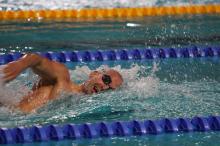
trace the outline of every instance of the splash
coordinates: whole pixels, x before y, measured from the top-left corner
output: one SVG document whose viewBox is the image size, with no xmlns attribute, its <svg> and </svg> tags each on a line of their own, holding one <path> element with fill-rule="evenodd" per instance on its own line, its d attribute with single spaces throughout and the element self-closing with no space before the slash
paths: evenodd
<svg viewBox="0 0 220 146">
<path fill-rule="evenodd" d="M 34 75 L 28 71 L 27 72 L 26 74 L 22 74 L 17 78 L 19 79 L 14 80 L 9 83 L 5 84 L 4 85 L 3 80 L 2 78 L 4 74 L 2 71 L 4 67 L 5 66 L 1 66 L 0 71 L 0 103 L 4 105 L 14 105 L 18 103 L 21 99 L 24 96 L 29 92 L 30 92 L 29 88 L 24 84 L 28 81 L 30 82 L 31 81 L 36 77 L 31 75 Z"/>
<path fill-rule="evenodd" d="M 155 75 L 155 72 L 158 71 L 158 67 L 156 63 L 154 63 L 153 66 L 152 70 L 150 71 L 150 75 L 146 76 L 143 76 L 136 79 L 131 80 L 131 83 L 128 79 L 127 82 L 128 91 L 129 90 L 133 93 L 131 94 L 135 94 L 139 97 L 146 98 L 153 96 L 158 92 L 159 82 L 159 77 L 158 79 Z M 144 68 L 143 66 L 141 67 L 138 66 L 137 72 L 136 74 L 137 76 L 138 72 L 142 72 L 143 75 Z M 135 74 L 132 75 L 135 76 Z"/>
</svg>

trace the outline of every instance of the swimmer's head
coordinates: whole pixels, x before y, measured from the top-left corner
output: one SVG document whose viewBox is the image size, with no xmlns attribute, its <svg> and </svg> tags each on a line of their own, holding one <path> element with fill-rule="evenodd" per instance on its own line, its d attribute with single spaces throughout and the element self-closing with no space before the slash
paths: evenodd
<svg viewBox="0 0 220 146">
<path fill-rule="evenodd" d="M 89 78 L 83 85 L 82 83 L 83 92 L 87 94 L 98 93 L 98 92 L 110 89 L 115 89 L 121 86 L 123 82 L 123 79 L 121 75 L 118 71 L 111 69 L 107 70 L 97 71 L 92 71 L 94 72 L 90 73 Z"/>
</svg>

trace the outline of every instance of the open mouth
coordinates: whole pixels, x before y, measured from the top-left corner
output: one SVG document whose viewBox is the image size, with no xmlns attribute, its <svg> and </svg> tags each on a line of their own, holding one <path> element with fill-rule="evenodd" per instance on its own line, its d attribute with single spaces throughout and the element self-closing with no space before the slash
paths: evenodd
<svg viewBox="0 0 220 146">
<path fill-rule="evenodd" d="M 93 88 L 93 91 L 96 93 L 98 93 L 98 89 L 95 85 Z"/>
</svg>

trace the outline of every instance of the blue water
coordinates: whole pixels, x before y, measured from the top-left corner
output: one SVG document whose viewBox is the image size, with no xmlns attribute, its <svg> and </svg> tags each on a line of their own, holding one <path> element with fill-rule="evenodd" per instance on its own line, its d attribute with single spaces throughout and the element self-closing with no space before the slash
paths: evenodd
<svg viewBox="0 0 220 146">
<path fill-rule="evenodd" d="M 116 69 L 122 73 L 125 81 L 124 85 L 118 90 L 105 92 L 91 96 L 87 95 L 71 95 L 63 94 L 60 99 L 52 102 L 35 113 L 28 115 L 23 114 L 5 107 L 0 107 L 0 127 L 30 126 L 34 124 L 63 123 L 75 122 L 74 123 L 120 120 L 143 119 L 156 119 L 164 117 L 192 117 L 196 115 L 219 115 L 220 111 L 220 76 L 220 58 L 200 58 L 198 59 L 172 59 L 144 61 L 129 61 L 81 63 L 69 63 L 65 65 L 70 69 L 71 79 L 79 83 L 86 80 L 88 75 L 92 70 L 110 67 Z M 203 16 L 199 15 L 197 16 L 155 17 L 148 17 L 132 19 L 88 21 L 77 21 L 72 20 L 58 21 L 53 22 L 49 21 L 27 22 L 0 22 L 0 53 L 6 53 L 19 51 L 24 52 L 72 50 L 122 48 L 140 48 L 179 47 L 197 45 L 219 45 L 220 20 L 218 15 L 209 15 Z M 156 136 L 118 138 L 74 141 L 70 141 L 42 143 L 36 143 L 33 145 L 132 145 L 220 145 L 219 132 L 207 132 L 209 133 L 172 134 Z M 2 87 L 0 91 L 0 97 L 17 101 L 30 90 L 32 84 L 39 79 L 29 71 L 27 71 L 5 87 Z M 137 24 L 134 28 L 131 24 Z"/>
<path fill-rule="evenodd" d="M 131 137 L 123 137 L 103 138 L 92 139 L 78 140 L 66 140 L 57 142 L 57 141 L 50 142 L 36 143 L 35 142 L 34 146 L 86 146 L 88 145 L 93 146 L 97 145 L 104 146 L 152 146 L 175 146 L 179 145 L 184 146 L 196 146 L 194 145 L 205 146 L 209 145 L 212 146 L 219 146 L 219 142 L 220 134 L 214 133 L 215 132 L 200 133 L 198 132 L 194 134 L 189 133 L 169 134 L 165 134 L 154 136 L 155 135 L 150 135 L 138 137 L 133 136 Z M 31 144 L 18 144 L 15 146 L 28 146 Z"/>
</svg>

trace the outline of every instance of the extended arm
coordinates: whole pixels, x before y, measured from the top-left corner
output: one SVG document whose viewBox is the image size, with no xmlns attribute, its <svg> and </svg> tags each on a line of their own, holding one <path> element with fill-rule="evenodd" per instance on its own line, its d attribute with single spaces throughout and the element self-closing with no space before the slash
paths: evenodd
<svg viewBox="0 0 220 146">
<path fill-rule="evenodd" d="M 16 61 L 6 64 L 3 70 L 4 74 L 3 79 L 5 83 L 6 83 L 14 79 L 23 71 L 28 68 L 31 68 L 33 71 L 35 73 L 41 77 L 42 79 L 47 81 L 48 82 L 53 83 L 57 81 L 58 79 L 62 79 L 66 81 L 70 81 L 69 73 L 67 68 L 63 64 L 53 61 L 52 61 L 37 54 L 27 54 L 22 57 L 22 58 L 17 61 Z"/>
</svg>

